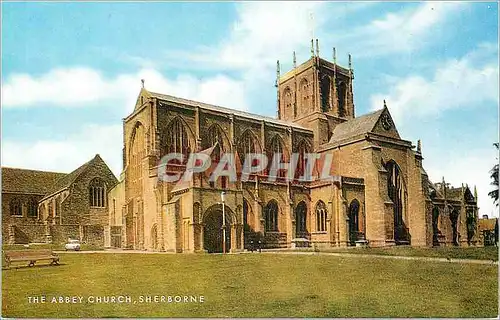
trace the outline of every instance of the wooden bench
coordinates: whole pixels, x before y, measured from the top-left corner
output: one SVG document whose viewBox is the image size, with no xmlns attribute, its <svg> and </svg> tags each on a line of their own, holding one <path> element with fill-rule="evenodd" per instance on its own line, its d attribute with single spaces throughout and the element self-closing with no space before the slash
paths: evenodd
<svg viewBox="0 0 500 320">
<path fill-rule="evenodd" d="M 6 267 L 10 267 L 10 265 L 14 262 L 30 261 L 29 262 L 28 266 L 33 267 L 37 261 L 42 260 L 49 260 L 51 265 L 59 265 L 59 256 L 50 249 L 41 249 L 39 250 L 24 250 L 8 251 L 4 253 L 5 259 Z"/>
</svg>

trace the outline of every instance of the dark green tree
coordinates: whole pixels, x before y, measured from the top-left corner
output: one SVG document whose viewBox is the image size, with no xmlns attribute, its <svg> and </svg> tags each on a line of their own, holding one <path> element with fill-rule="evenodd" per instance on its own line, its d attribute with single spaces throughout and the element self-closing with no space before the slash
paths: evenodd
<svg viewBox="0 0 500 320">
<path fill-rule="evenodd" d="M 493 181 L 490 183 L 496 188 L 487 194 L 492 198 L 494 202 L 498 207 L 499 203 L 499 200 L 498 202 L 499 196 L 499 165 L 498 163 L 490 170 L 491 176 L 490 176 Z M 494 143 L 494 145 L 497 149 L 498 151 L 499 147 L 499 143 Z"/>
</svg>

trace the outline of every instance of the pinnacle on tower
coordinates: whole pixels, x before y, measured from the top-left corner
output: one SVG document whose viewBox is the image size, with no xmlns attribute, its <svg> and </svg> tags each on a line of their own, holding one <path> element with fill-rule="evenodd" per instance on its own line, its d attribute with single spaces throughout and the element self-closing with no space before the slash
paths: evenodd
<svg viewBox="0 0 500 320">
<path fill-rule="evenodd" d="M 280 75 L 280 64 L 279 60 L 277 60 L 277 64 L 276 75 L 275 87 L 279 87 L 278 86 Z"/>
<path fill-rule="evenodd" d="M 316 56 L 320 57 L 319 56 L 319 41 L 316 37 Z"/>
<path fill-rule="evenodd" d="M 311 57 L 314 57 L 314 39 L 311 39 Z"/>
<path fill-rule="evenodd" d="M 475 184 L 474 189 L 474 197 L 477 203 L 477 197 L 478 197 L 477 193 L 477 189 Z"/>
<path fill-rule="evenodd" d="M 145 86 L 145 80 L 143 79 L 141 79 L 141 86 L 144 90 Z"/>
<path fill-rule="evenodd" d="M 337 48 L 333 47 L 333 61 L 335 65 L 336 63 L 337 60 L 336 59 L 336 49 Z"/>
<path fill-rule="evenodd" d="M 420 138 L 417 142 L 417 152 L 421 154 L 422 153 L 421 150 L 421 141 Z"/>
<path fill-rule="evenodd" d="M 293 52 L 293 65 L 294 69 L 297 67 L 296 54 L 294 50 Z"/>
</svg>

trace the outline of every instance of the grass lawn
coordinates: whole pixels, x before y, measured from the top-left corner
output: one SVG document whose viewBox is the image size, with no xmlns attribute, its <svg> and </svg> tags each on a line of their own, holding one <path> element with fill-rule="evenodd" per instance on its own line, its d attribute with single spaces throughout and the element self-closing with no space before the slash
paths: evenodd
<svg viewBox="0 0 500 320">
<path fill-rule="evenodd" d="M 498 274 L 497 265 L 485 265 L 346 257 L 318 255 L 279 255 L 267 254 L 211 255 L 135 254 L 80 253 L 76 254 L 61 254 L 62 266 L 9 269 L 2 271 L 2 313 L 3 317 L 210 317 L 493 317 L 497 315 Z M 140 303 L 139 295 L 204 295 L 205 303 Z M 105 296 L 129 295 L 133 303 L 93 304 L 87 302 L 88 296 Z M 55 304 L 49 302 L 53 296 L 83 296 L 84 304 Z M 45 295 L 48 301 L 44 304 L 29 304 L 27 297 Z"/>
<path fill-rule="evenodd" d="M 468 259 L 491 260 L 498 261 L 499 254 L 498 247 L 493 246 L 483 247 L 438 247 L 434 248 L 424 247 L 420 248 L 416 247 L 402 246 L 396 246 L 392 247 L 366 248 L 348 247 L 350 248 L 343 248 L 321 249 L 322 252 L 335 252 L 342 253 L 365 254 L 385 255 L 402 256 L 430 257 L 441 258 L 464 259 Z M 298 251 L 314 251 L 313 247 L 305 249 L 298 249 Z"/>
</svg>

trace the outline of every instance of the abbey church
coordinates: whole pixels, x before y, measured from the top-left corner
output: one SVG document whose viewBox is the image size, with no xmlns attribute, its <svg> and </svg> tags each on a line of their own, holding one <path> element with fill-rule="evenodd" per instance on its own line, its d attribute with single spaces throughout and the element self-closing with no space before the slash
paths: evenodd
<svg viewBox="0 0 500 320">
<path fill-rule="evenodd" d="M 21 233 L 29 240 L 34 225 L 44 225 L 42 241 L 55 241 L 51 230 L 64 230 L 63 223 L 72 223 L 74 236 L 100 239 L 102 246 L 155 251 L 186 252 L 222 252 L 225 243 L 225 251 L 236 252 L 251 248 L 258 243 L 263 248 L 294 248 L 299 246 L 322 248 L 363 245 L 372 247 L 402 245 L 425 246 L 474 245 L 477 239 L 477 194 L 466 185 L 455 188 L 443 181 L 436 183 L 430 182 L 423 165 L 424 154 L 419 140 L 415 145 L 400 136 L 387 106 L 381 101 L 380 110 L 364 115 L 356 115 L 353 88 L 354 74 L 350 58 L 348 67 L 338 66 L 334 53 L 333 62 L 320 58 L 316 41 L 316 52 L 311 48 L 311 58 L 298 66 L 295 59 L 293 69 L 282 75 L 278 61 L 276 78 L 277 118 L 272 118 L 149 91 L 143 85 L 132 113 L 123 119 L 123 170 L 119 179 L 115 178 L 101 159 L 95 159 L 71 181 L 65 174 L 46 173 L 52 184 L 66 187 L 40 191 L 36 199 L 31 196 L 24 206 L 17 200 L 15 207 L 6 202 L 28 197 L 22 190 L 15 194 L 9 193 L 4 176 L 6 168 L 2 170 L 3 237 L 13 243 L 17 242 L 14 230 L 26 230 Z M 191 153 L 207 153 L 216 164 L 225 153 L 238 154 L 237 161 L 244 163 L 246 154 L 259 153 L 268 155 L 281 154 L 283 162 L 289 162 L 292 154 L 316 153 L 333 157 L 329 180 L 303 181 L 299 179 L 286 179 L 286 170 L 279 170 L 273 180 L 268 178 L 273 172 L 267 169 L 251 175 L 247 181 L 231 181 L 223 177 L 211 182 L 204 173 L 194 173 L 191 179 L 183 183 L 168 182 L 159 178 L 160 169 L 172 174 L 186 171 L 186 161 L 160 165 L 162 157 L 169 153 L 179 153 L 188 158 Z M 55 216 L 56 205 L 63 208 L 75 208 Z M 79 188 L 67 187 L 80 176 Z M 306 167 L 299 162 L 297 169 L 299 174 Z M 53 198 L 60 202 L 50 203 Z"/>
</svg>

